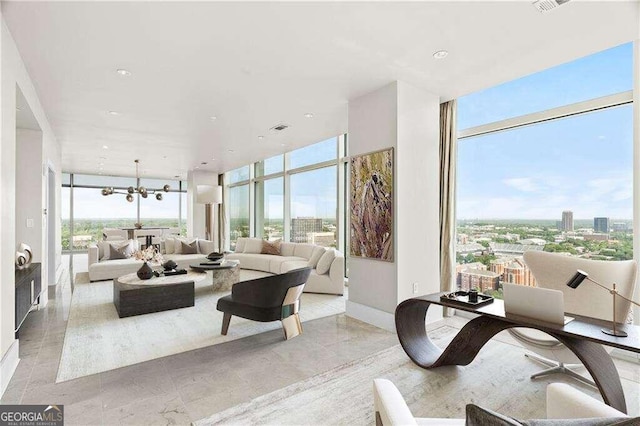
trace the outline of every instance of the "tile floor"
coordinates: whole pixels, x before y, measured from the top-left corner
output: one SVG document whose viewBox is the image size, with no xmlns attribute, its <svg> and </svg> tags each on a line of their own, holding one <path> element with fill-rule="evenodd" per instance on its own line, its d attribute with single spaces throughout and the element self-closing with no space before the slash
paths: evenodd
<svg viewBox="0 0 640 426">
<path fill-rule="evenodd" d="M 281 330 L 266 333 L 57 384 L 55 380 L 63 343 L 71 293 L 68 272 L 63 280 L 63 287 L 45 309 L 30 313 L 20 332 L 20 363 L 0 403 L 65 404 L 65 424 L 91 425 L 96 424 L 185 424 L 240 403 L 397 344 L 397 337 L 393 334 L 341 315 L 321 319 L 304 323 L 304 334 L 289 341 L 283 341 Z"/>
</svg>

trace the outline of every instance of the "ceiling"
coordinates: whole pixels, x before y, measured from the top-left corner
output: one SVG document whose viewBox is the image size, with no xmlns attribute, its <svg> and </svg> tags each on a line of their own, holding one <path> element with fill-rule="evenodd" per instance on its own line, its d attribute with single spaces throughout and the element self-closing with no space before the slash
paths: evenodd
<svg viewBox="0 0 640 426">
<path fill-rule="evenodd" d="M 507 1 L 365 2 L 235 2 L 2 2 L 3 14 L 37 90 L 47 116 L 62 147 L 64 171 L 95 173 L 104 162 L 104 174 L 133 175 L 132 159 L 140 158 L 143 175 L 159 177 L 186 176 L 186 171 L 195 169 L 221 172 L 348 131 L 348 101 L 399 79 L 439 95 L 444 101 L 638 38 L 638 3 L 634 1 L 598 1 L 576 0 L 542 15 L 526 0 Z M 292 126 L 278 135 L 268 129 L 281 122 Z M 439 49 L 449 50 L 449 57 L 436 61 L 431 55 Z M 131 76 L 119 76 L 116 69 L 130 70 Z"/>
</svg>

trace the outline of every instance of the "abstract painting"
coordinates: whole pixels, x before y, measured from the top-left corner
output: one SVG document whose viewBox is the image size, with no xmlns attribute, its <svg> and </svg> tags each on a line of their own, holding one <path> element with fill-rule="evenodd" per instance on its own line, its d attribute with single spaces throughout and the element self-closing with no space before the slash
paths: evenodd
<svg viewBox="0 0 640 426">
<path fill-rule="evenodd" d="M 394 226 L 393 209 L 393 147 L 383 150 L 352 157 L 350 163 L 350 254 L 353 256 L 393 262 L 393 230 Z"/>
</svg>

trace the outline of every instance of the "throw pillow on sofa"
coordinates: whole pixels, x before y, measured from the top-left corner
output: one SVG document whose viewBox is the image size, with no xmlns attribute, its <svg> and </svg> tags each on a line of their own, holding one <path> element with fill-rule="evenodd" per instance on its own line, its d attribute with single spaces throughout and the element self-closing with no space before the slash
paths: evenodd
<svg viewBox="0 0 640 426">
<path fill-rule="evenodd" d="M 319 261 L 324 254 L 325 254 L 326 250 L 324 247 L 318 246 L 313 248 L 313 250 L 308 262 L 308 266 L 312 268 L 316 268 Z"/>
<path fill-rule="evenodd" d="M 246 241 L 243 253 L 260 254 L 262 251 L 262 240 L 257 238 L 250 238 L 246 240 Z"/>
<path fill-rule="evenodd" d="M 168 237 L 164 239 L 164 250 L 163 254 L 174 254 L 175 252 L 175 238 L 173 237 Z"/>
<path fill-rule="evenodd" d="M 180 241 L 181 249 L 181 253 L 184 254 L 197 254 L 198 252 L 197 245 L 197 241 L 193 241 L 191 244 L 187 244 L 183 241 Z"/>
<path fill-rule="evenodd" d="M 330 269 L 332 263 L 335 258 L 335 250 L 329 248 L 322 256 L 319 260 L 316 267 L 316 271 L 318 275 L 322 275 L 327 273 Z"/>
<path fill-rule="evenodd" d="M 128 251 L 127 252 L 128 246 L 128 245 L 122 246 L 124 247 L 117 248 L 112 245 L 109 245 L 109 260 L 125 259 L 130 258 L 131 254 L 127 255 Z"/>
<path fill-rule="evenodd" d="M 180 237 L 181 238 L 175 238 L 174 243 L 174 253 L 177 254 L 183 254 L 182 251 L 182 245 L 179 243 L 183 242 L 188 245 L 190 245 L 197 241 L 197 239 L 193 238 L 189 239 Z M 197 244 L 196 242 L 196 246 L 197 248 Z"/>
<path fill-rule="evenodd" d="M 113 247 L 117 249 L 127 248 L 125 252 L 126 256 L 129 257 L 138 249 L 137 241 L 133 240 L 122 240 L 118 241 L 98 241 L 99 253 L 103 254 L 100 258 L 100 261 L 110 260 L 110 248 Z"/>
<path fill-rule="evenodd" d="M 281 255 L 280 248 L 281 240 L 277 240 L 273 242 L 269 242 L 263 239 L 262 244 L 261 254 Z"/>
</svg>

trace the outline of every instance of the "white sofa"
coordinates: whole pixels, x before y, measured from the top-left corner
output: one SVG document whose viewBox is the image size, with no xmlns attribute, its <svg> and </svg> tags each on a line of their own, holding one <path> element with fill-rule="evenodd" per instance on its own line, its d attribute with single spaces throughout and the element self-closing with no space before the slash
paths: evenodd
<svg viewBox="0 0 640 426">
<path fill-rule="evenodd" d="M 599 418 L 628 418 L 625 414 L 563 383 L 552 383 L 547 386 L 546 401 L 546 411 L 548 419 L 576 419 Z M 465 419 L 435 418 L 414 418 L 401 394 L 391 381 L 384 379 L 375 379 L 373 388 L 374 394 L 374 403 L 377 426 L 412 425 L 436 425 L 440 426 L 449 425 L 465 425 Z M 570 425 L 578 424 L 574 422 Z"/>
<path fill-rule="evenodd" d="M 238 238 L 235 253 L 225 255 L 227 260 L 239 260 L 241 268 L 276 274 L 284 273 L 294 269 L 310 266 L 313 268 L 310 276 L 304 288 L 304 292 L 342 295 L 344 291 L 344 255 L 335 249 L 335 257 L 326 273 L 318 273 L 317 264 L 318 255 L 327 251 L 325 247 L 304 243 L 295 243 L 281 242 L 280 247 L 280 255 L 260 254 L 260 248 L 263 240 L 256 238 Z"/>
<path fill-rule="evenodd" d="M 142 266 L 143 262 L 134 258 L 110 260 L 99 260 L 104 258 L 104 251 L 107 243 L 117 243 L 117 241 L 110 240 L 89 246 L 88 257 L 88 268 L 90 281 L 96 281 L 112 279 L 131 273 L 135 272 Z M 206 240 L 198 239 L 198 254 L 178 254 L 174 253 L 166 254 L 164 251 L 164 240 L 161 245 L 161 249 L 165 261 L 172 260 L 181 268 L 188 269 L 189 265 L 195 261 L 200 261 L 208 254 L 214 251 L 214 242 Z"/>
</svg>

